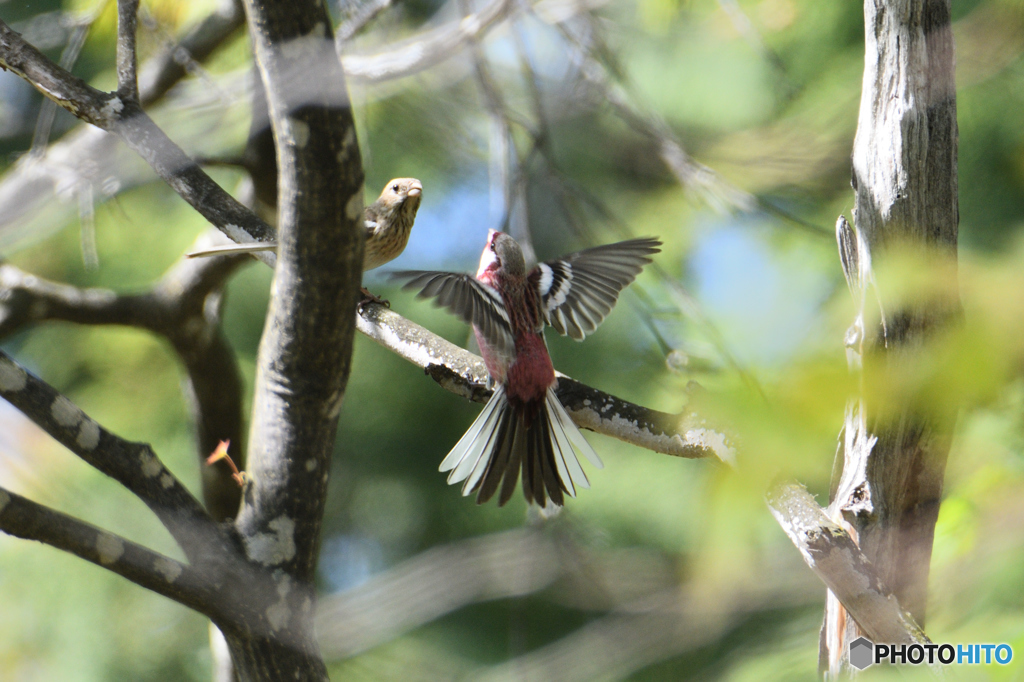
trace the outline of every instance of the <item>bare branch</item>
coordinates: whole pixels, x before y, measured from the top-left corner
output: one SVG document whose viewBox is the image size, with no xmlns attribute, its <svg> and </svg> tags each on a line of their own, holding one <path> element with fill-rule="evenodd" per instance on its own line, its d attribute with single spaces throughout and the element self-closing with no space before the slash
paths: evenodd
<svg viewBox="0 0 1024 682">
<path fill-rule="evenodd" d="M 275 238 L 273 229 L 237 201 L 206 174 L 142 111 L 137 102 L 122 99 L 119 95 L 99 91 L 62 69 L 25 41 L 0 20 L 0 67 L 11 70 L 28 81 L 42 93 L 79 118 L 118 135 L 134 150 L 139 153 L 170 186 L 211 223 L 235 241 L 270 240 Z M 274 262 L 274 254 L 268 253 L 258 257 L 269 264 Z"/>
<path fill-rule="evenodd" d="M 116 138 L 97 128 L 84 126 L 70 132 L 53 145 L 45 146 L 49 136 L 49 126 L 57 105 L 46 98 L 33 141 L 33 153 L 24 156 L 4 174 L 0 187 L 0 234 L 6 244 L 19 238 L 13 227 L 51 204 L 54 195 L 60 196 L 69 189 L 89 184 L 99 187 L 107 195 L 134 182 L 140 175 L 135 167 L 122 168 L 125 163 L 115 163 L 114 159 L 121 151 Z M 142 66 L 140 74 L 140 96 L 144 107 L 155 103 L 186 74 L 186 67 L 193 71 L 196 61 L 205 59 L 243 25 L 244 12 L 235 0 L 223 0 L 220 8 L 201 22 L 178 43 L 171 43 Z M 77 22 L 71 39 L 61 58 L 61 66 L 70 71 L 90 24 L 91 17 Z M 116 182 L 112 185 L 108 184 L 112 176 Z"/>
<path fill-rule="evenodd" d="M 730 592 L 708 596 L 697 583 L 666 589 L 641 597 L 576 630 L 562 639 L 466 677 L 477 681 L 500 682 L 528 679 L 574 682 L 627 679 L 634 673 L 658 662 L 716 641 L 754 612 L 775 606 L 799 604 L 807 599 L 795 587 L 778 579 L 767 578 L 761 584 L 751 587 L 739 587 Z"/>
<path fill-rule="evenodd" d="M 137 54 L 136 43 L 139 0 L 118 0 L 117 68 L 118 76 L 118 95 L 123 99 L 137 102 L 139 98 L 139 93 L 137 73 Z"/>
<path fill-rule="evenodd" d="M 77 556 L 119 575 L 139 585 L 205 614 L 212 597 L 210 580 L 196 569 L 116 535 L 34 502 L 0 487 L 0 531 L 19 538 L 38 541 Z"/>
<path fill-rule="evenodd" d="M 90 465 L 119 482 L 150 507 L 193 563 L 208 551 L 216 551 L 209 539 L 220 534 L 203 508 L 184 486 L 160 461 L 149 445 L 126 441 L 104 429 L 67 398 L 0 351 L 0 395 L 55 439 Z"/>
<path fill-rule="evenodd" d="M 421 33 L 398 45 L 390 47 L 387 51 L 373 55 L 346 55 L 341 58 L 346 76 L 351 83 L 378 82 L 410 76 L 429 68 L 449 58 L 471 41 L 481 38 L 495 25 L 507 17 L 515 8 L 515 0 L 491 0 L 481 11 L 465 17 L 458 22 L 449 24 Z"/>
<path fill-rule="evenodd" d="M 550 536 L 536 531 L 510 531 L 434 548 L 420 554 L 353 590 L 322 600 L 318 608 L 317 631 L 324 654 L 328 659 L 339 659 L 354 655 L 467 605 L 482 601 L 519 596 L 540 590 L 554 582 L 563 571 L 556 546 Z"/>
<path fill-rule="evenodd" d="M 519 597 L 540 592 L 557 583 L 558 589 L 550 595 L 557 603 L 587 610 L 617 608 L 675 585 L 678 579 L 672 560 L 655 551 L 628 549 L 595 551 L 575 544 L 571 535 L 563 532 L 561 526 L 549 524 L 543 527 L 501 532 L 435 547 L 409 559 L 354 589 L 320 600 L 316 630 L 326 658 L 339 659 L 355 655 L 466 606 L 486 601 Z"/>
<path fill-rule="evenodd" d="M 735 458 L 730 436 L 708 424 L 690 409 L 678 414 L 670 414 L 651 410 L 581 384 L 560 374 L 557 395 L 578 426 L 660 453 L 689 458 L 714 457 L 730 464 Z M 446 390 L 478 402 L 485 402 L 492 392 L 487 386 L 488 373 L 481 358 L 451 343 L 382 306 L 366 304 L 357 318 L 358 329 L 378 343 L 425 370 Z"/>
<path fill-rule="evenodd" d="M 802 554 L 806 563 L 832 592 L 873 641 L 889 643 L 929 643 L 928 639 L 918 626 L 911 615 L 901 607 L 896 598 L 882 583 L 870 561 L 861 551 L 848 532 L 831 519 L 802 485 L 790 483 L 777 486 L 767 494 L 767 501 L 773 515 Z"/>
</svg>

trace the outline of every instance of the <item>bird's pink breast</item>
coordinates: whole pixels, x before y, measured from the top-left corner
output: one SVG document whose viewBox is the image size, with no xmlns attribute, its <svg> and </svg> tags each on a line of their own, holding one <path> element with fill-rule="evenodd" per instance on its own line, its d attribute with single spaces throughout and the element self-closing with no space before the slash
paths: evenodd
<svg viewBox="0 0 1024 682">
<path fill-rule="evenodd" d="M 525 403 L 544 400 L 547 391 L 556 381 L 554 370 L 542 334 L 529 333 L 516 339 L 516 358 L 507 369 L 506 394 L 510 400 Z"/>
</svg>

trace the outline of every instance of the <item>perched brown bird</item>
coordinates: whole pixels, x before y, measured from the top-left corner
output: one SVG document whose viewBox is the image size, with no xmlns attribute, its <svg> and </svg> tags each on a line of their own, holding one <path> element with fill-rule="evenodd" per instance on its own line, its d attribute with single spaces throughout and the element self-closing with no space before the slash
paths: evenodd
<svg viewBox="0 0 1024 682">
<path fill-rule="evenodd" d="M 366 232 L 366 239 L 363 266 L 364 271 L 379 267 L 399 256 L 405 249 L 421 199 L 422 185 L 419 180 L 412 178 L 396 178 L 388 182 L 375 202 L 364 208 L 364 224 Z M 277 242 L 253 242 L 241 244 L 235 244 L 189 253 L 188 258 L 277 250 Z M 362 287 L 363 294 L 376 302 L 382 301 Z"/>
</svg>

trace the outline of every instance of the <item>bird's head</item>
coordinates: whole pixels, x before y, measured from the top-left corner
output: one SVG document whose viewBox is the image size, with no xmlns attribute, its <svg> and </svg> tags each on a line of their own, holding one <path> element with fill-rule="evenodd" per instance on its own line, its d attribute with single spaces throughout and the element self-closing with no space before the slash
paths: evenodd
<svg viewBox="0 0 1024 682">
<path fill-rule="evenodd" d="M 499 271 L 505 276 L 518 277 L 525 276 L 525 261 L 520 246 L 509 234 L 493 230 L 489 231 L 486 245 L 481 256 L 477 277 L 481 277 L 486 273 L 495 273 Z"/>
<path fill-rule="evenodd" d="M 419 205 L 422 193 L 422 185 L 420 181 L 414 178 L 396 178 L 389 181 L 382 191 L 380 197 L 381 202 L 392 211 L 400 209 L 414 215 Z"/>
</svg>

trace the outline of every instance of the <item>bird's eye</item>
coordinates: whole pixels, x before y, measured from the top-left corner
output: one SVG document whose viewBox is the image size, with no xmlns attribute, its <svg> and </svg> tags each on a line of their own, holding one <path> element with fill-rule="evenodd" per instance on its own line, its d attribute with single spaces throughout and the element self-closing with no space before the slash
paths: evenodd
<svg viewBox="0 0 1024 682">
<path fill-rule="evenodd" d="M 393 192 L 398 193 L 400 188 L 398 184 L 394 184 L 391 188 Z"/>
</svg>

